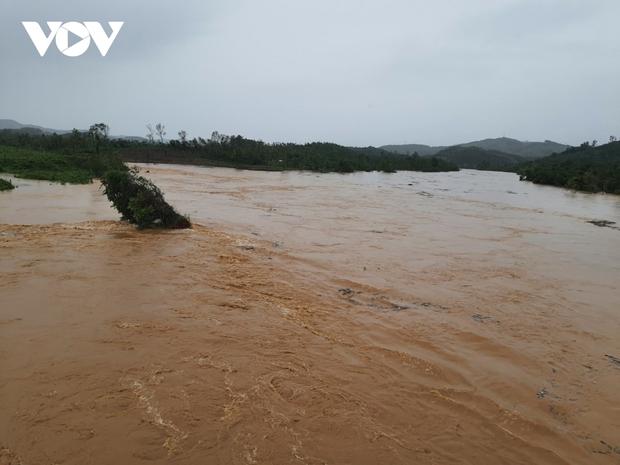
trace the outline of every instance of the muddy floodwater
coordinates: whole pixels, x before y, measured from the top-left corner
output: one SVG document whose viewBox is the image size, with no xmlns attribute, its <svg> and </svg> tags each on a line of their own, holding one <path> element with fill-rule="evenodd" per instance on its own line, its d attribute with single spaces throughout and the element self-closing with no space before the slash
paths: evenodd
<svg viewBox="0 0 620 465">
<path fill-rule="evenodd" d="M 189 214 L 195 226 L 189 231 L 138 231 L 120 221 L 101 194 L 99 185 L 65 186 L 16 179 L 17 190 L 0 193 L 0 465 L 9 464 L 461 464 L 619 464 L 620 455 L 620 197 L 579 193 L 520 182 L 514 174 L 468 171 L 456 173 L 336 174 L 257 172 L 181 166 L 140 165 L 141 173 L 153 179 L 179 211 Z"/>
</svg>

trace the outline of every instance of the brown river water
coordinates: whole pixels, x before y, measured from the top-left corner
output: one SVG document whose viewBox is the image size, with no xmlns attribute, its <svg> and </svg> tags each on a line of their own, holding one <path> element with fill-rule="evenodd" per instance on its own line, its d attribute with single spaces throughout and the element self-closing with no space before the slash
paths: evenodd
<svg viewBox="0 0 620 465">
<path fill-rule="evenodd" d="M 192 231 L 138 231 L 119 221 L 96 185 L 65 186 L 17 179 L 18 189 L 0 194 L 0 464 L 7 464 L 473 464 L 620 464 L 620 230 L 587 223 L 592 220 L 620 221 L 620 197 L 577 193 L 519 182 L 514 174 L 467 171 L 457 173 L 337 174 L 251 172 L 228 169 L 153 165 L 140 167 L 164 191 L 168 200 L 195 222 Z"/>
</svg>

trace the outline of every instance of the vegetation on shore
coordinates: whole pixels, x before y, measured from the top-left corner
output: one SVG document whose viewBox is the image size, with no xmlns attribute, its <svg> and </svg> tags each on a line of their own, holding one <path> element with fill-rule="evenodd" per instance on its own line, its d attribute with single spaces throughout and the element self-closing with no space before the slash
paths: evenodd
<svg viewBox="0 0 620 465">
<path fill-rule="evenodd" d="M 346 173 L 358 171 L 375 171 L 394 172 L 399 170 L 436 172 L 459 170 L 454 164 L 437 158 L 425 158 L 414 155 L 400 155 L 371 147 L 365 148 L 351 148 L 329 143 L 320 143 L 296 144 L 290 143 L 270 144 L 237 136 L 228 137 L 214 135 L 210 140 L 196 139 L 191 141 L 173 140 L 166 144 L 133 144 L 130 148 L 120 151 L 121 156 L 125 161 L 138 162 L 192 164 L 279 171 L 290 170 L 304 170 L 322 172 L 335 172 Z"/>
<path fill-rule="evenodd" d="M 16 177 L 39 180 L 48 180 L 61 183 L 82 184 L 91 182 L 93 177 L 101 174 L 104 170 L 101 160 L 88 155 L 68 155 L 24 148 L 5 146 L 0 145 L 0 172 L 12 173 Z"/>
<path fill-rule="evenodd" d="M 123 218 L 141 228 L 158 227 L 176 229 L 191 227 L 189 219 L 179 214 L 166 202 L 162 193 L 154 184 L 126 166 L 113 148 L 115 144 L 108 140 L 108 130 L 105 124 L 100 123 L 92 126 L 88 133 L 75 132 L 66 136 L 23 133 L 18 135 L 11 131 L 0 131 L 0 172 L 6 172 L 22 178 L 64 183 L 81 184 L 90 183 L 95 178 L 99 178 L 104 186 L 104 192 Z M 3 188 L 3 179 L 0 188 Z"/>
<path fill-rule="evenodd" d="M 116 153 L 123 161 L 132 162 L 188 164 L 262 170 L 305 170 L 323 172 L 383 171 L 390 172 L 399 170 L 436 172 L 441 171 L 457 171 L 458 167 L 447 161 L 432 157 L 396 154 L 372 147 L 362 148 L 353 148 L 327 143 L 315 143 L 303 144 L 281 143 L 272 144 L 248 139 L 241 136 L 223 136 L 215 132 L 209 140 L 201 138 L 187 139 L 187 134 L 181 131 L 177 140 L 164 140 L 165 130 L 164 125 L 156 125 L 154 129 L 149 126 L 149 138 L 141 140 L 110 139 L 105 125 L 94 125 L 89 132 L 74 131 L 63 135 L 49 135 L 33 130 L 0 130 L 0 145 L 31 149 L 68 155 Z"/>
<path fill-rule="evenodd" d="M 47 134 L 38 129 L 0 130 L 0 172 L 11 173 L 19 177 L 67 183 L 88 183 L 94 178 L 105 179 L 108 172 L 122 173 L 128 170 L 123 162 L 168 163 L 228 167 L 259 170 L 307 170 L 321 172 L 386 171 L 457 171 L 459 167 L 485 170 L 512 171 L 519 173 L 522 180 L 592 192 L 604 192 L 620 194 L 620 143 L 611 137 L 609 144 L 599 146 L 595 143 L 589 143 L 531 162 L 518 155 L 487 149 L 469 144 L 444 149 L 432 157 L 393 153 L 372 147 L 354 148 L 327 143 L 291 144 L 271 144 L 236 136 L 225 136 L 214 132 L 210 139 L 196 138 L 189 141 L 185 132 L 180 130 L 178 139 L 166 141 L 165 125 L 148 126 L 147 138 L 110 139 L 107 124 L 92 125 L 89 131 L 74 131 L 64 134 Z M 128 201 L 119 201 L 124 217 L 143 226 L 147 224 L 177 225 L 161 207 L 162 193 L 154 186 L 146 184 L 143 178 L 132 173 L 120 183 L 112 182 L 108 186 L 120 186 L 130 192 L 145 192 L 134 203 L 134 210 L 130 209 Z M 154 202 L 153 212 L 144 211 L 146 201 Z M 553 144 L 547 141 L 545 147 Z"/>
<path fill-rule="evenodd" d="M 0 191 L 6 191 L 14 189 L 15 187 L 10 180 L 6 180 L 2 178 L 0 178 Z"/>
<path fill-rule="evenodd" d="M 584 143 L 579 147 L 571 148 L 562 153 L 520 165 L 517 170 L 522 180 L 590 192 L 602 192 L 616 194 L 620 194 L 620 143 L 611 138 L 608 144 L 599 146 L 595 143 Z"/>
</svg>

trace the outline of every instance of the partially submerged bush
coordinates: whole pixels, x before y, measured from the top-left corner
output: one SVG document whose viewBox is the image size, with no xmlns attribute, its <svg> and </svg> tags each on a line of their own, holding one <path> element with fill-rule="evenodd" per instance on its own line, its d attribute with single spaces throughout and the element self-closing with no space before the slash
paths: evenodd
<svg viewBox="0 0 620 465">
<path fill-rule="evenodd" d="M 14 189 L 15 187 L 10 180 L 7 180 L 0 178 L 0 191 L 6 191 Z"/>
<path fill-rule="evenodd" d="M 150 181 L 138 175 L 136 171 L 125 171 L 115 170 L 108 172 L 102 177 L 101 181 L 105 188 L 104 193 L 120 213 L 124 219 L 142 228 L 160 227 L 174 229 L 181 229 L 190 228 L 191 224 L 188 218 L 178 213 L 165 200 L 162 191 Z"/>
</svg>

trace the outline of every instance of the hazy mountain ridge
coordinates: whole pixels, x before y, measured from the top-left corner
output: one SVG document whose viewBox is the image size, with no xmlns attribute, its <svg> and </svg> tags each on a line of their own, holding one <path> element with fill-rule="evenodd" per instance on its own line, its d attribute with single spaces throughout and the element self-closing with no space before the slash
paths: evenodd
<svg viewBox="0 0 620 465">
<path fill-rule="evenodd" d="M 54 134 L 63 135 L 71 133 L 73 130 L 63 130 L 47 128 L 35 125 L 27 124 L 23 124 L 11 119 L 0 119 L 0 130 L 17 131 L 33 134 Z M 146 138 L 138 136 L 111 135 L 111 139 L 121 139 L 131 141 L 145 141 Z M 79 132 L 87 132 L 87 130 L 80 129 Z"/>
<path fill-rule="evenodd" d="M 65 134 L 72 131 L 46 128 L 40 126 L 28 124 L 23 124 L 11 119 L 0 119 L 0 130 L 20 130 L 29 129 L 41 131 L 42 133 L 51 134 L 55 133 L 60 134 Z"/>
<path fill-rule="evenodd" d="M 465 147 L 476 147 L 487 150 L 496 151 L 531 159 L 546 157 L 554 153 L 561 153 L 571 146 L 548 140 L 541 142 L 536 142 L 522 141 L 505 137 L 500 138 L 493 138 L 454 145 Z M 436 155 L 443 150 L 448 149 L 450 146 L 431 146 L 420 144 L 407 144 L 403 145 L 388 145 L 380 147 L 385 150 L 397 153 L 406 154 L 411 154 L 416 152 L 422 156 L 431 156 Z"/>
<path fill-rule="evenodd" d="M 410 154 L 417 153 L 421 156 L 432 156 L 436 154 L 442 150 L 446 149 L 450 146 L 432 146 L 421 144 L 406 144 L 402 145 L 390 145 L 380 146 L 381 149 L 395 153 L 406 154 Z"/>
<path fill-rule="evenodd" d="M 512 170 L 519 164 L 529 160 L 521 156 L 494 150 L 488 150 L 475 146 L 455 146 L 444 149 L 438 152 L 433 156 L 453 163 L 460 168 L 469 169 L 500 171 L 508 171 Z"/>
</svg>

